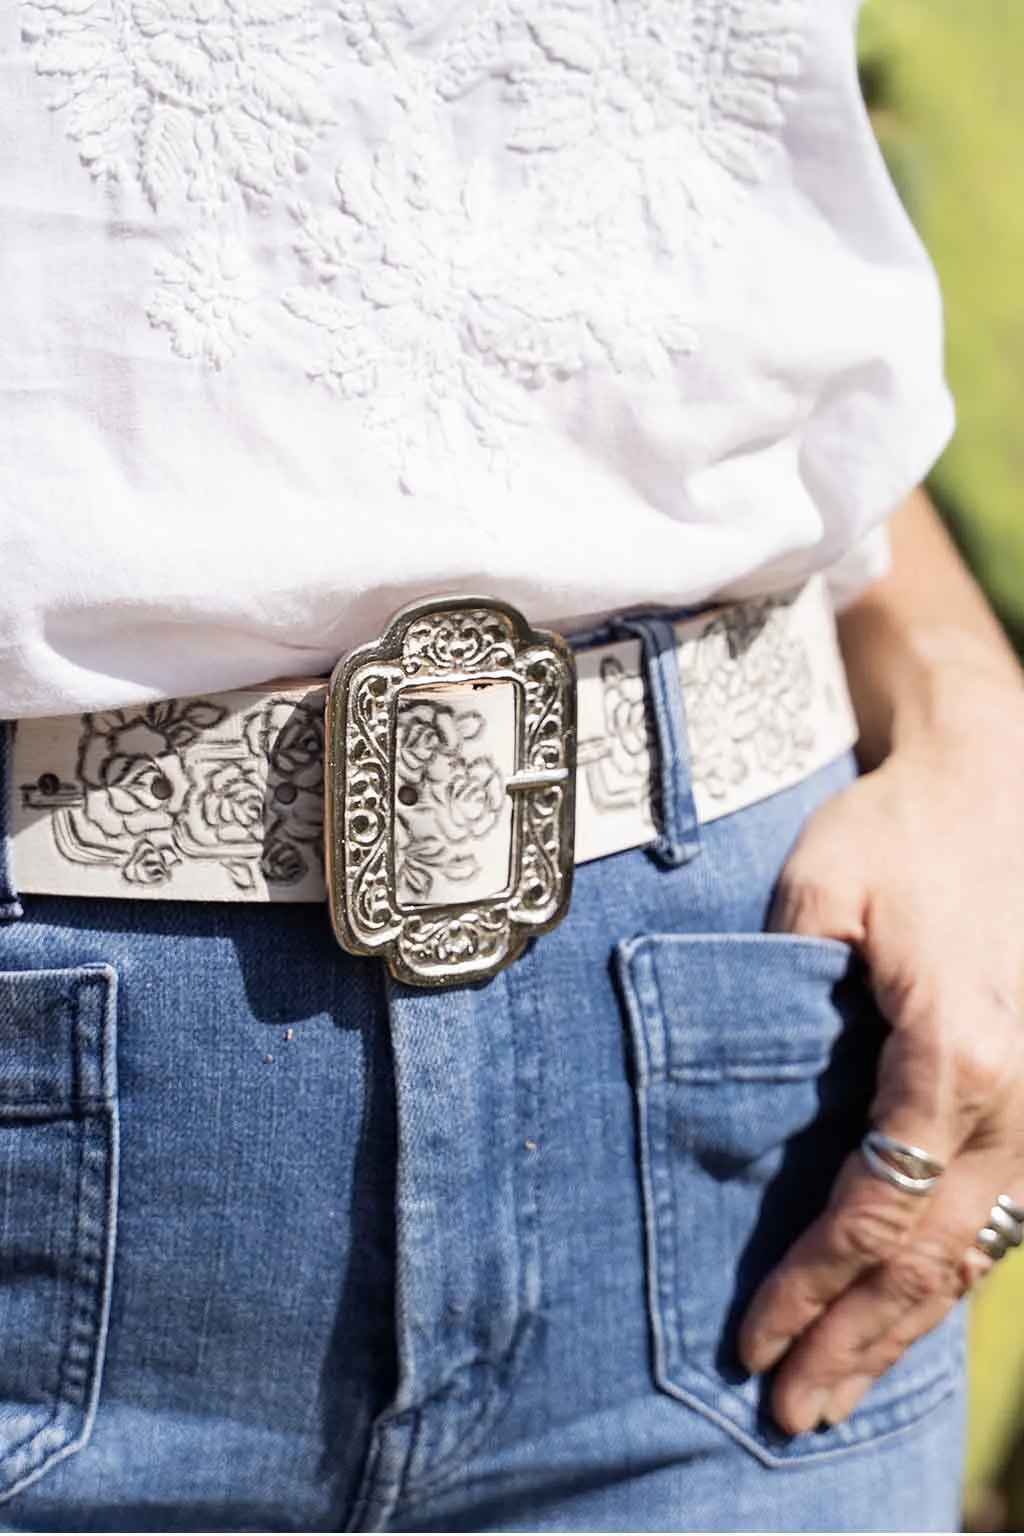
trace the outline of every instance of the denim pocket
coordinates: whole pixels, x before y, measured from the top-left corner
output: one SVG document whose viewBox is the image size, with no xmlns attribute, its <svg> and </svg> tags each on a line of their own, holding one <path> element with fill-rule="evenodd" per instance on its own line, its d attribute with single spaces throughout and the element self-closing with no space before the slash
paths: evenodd
<svg viewBox="0 0 1024 1536">
<path fill-rule="evenodd" d="M 0 1432 L 0 1502 L 14 1495 L 87 1442 L 96 1410 L 110 1299 L 116 1207 L 117 1157 L 115 1034 L 116 975 L 103 966 L 76 969 L 0 972 Z"/>
<path fill-rule="evenodd" d="M 859 963 L 847 945 L 787 935 L 651 935 L 619 945 L 617 963 L 633 1036 L 655 1370 L 661 1388 L 714 1420 L 768 1465 L 833 1454 L 908 1426 L 953 1391 L 959 1358 L 959 1314 L 922 1339 L 879 1381 L 852 1417 L 834 1429 L 796 1437 L 783 1436 L 769 1416 L 765 1381 L 745 1376 L 735 1351 L 739 1320 L 759 1283 L 823 1207 L 841 1162 L 864 1132 L 884 1030 Z"/>
</svg>

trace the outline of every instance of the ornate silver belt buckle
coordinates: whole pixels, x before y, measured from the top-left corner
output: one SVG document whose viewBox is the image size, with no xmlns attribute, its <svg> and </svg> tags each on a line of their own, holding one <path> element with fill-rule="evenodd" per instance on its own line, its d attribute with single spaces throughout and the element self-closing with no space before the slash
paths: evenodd
<svg viewBox="0 0 1024 1536">
<path fill-rule="evenodd" d="M 555 927 L 567 910 L 573 877 L 576 719 L 575 663 L 571 649 L 557 634 L 533 630 L 513 607 L 492 599 L 459 596 L 415 602 L 396 614 L 382 638 L 351 653 L 335 669 L 328 689 L 325 762 L 325 837 L 329 901 L 335 932 L 342 947 L 355 954 L 381 956 L 401 982 L 434 986 L 489 979 L 521 952 L 529 937 Z"/>
</svg>

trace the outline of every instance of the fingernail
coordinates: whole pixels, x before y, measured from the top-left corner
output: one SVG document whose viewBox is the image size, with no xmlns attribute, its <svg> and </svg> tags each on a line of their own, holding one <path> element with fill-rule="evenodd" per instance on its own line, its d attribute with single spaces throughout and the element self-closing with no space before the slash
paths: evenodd
<svg viewBox="0 0 1024 1536">
<path fill-rule="evenodd" d="M 832 1388 L 819 1388 L 810 1391 L 800 1404 L 791 1421 L 791 1428 L 794 1433 L 808 1433 L 817 1428 L 824 1418 L 832 1396 Z"/>
<path fill-rule="evenodd" d="M 745 1363 L 752 1374 L 762 1374 L 772 1369 L 786 1353 L 792 1342 L 791 1335 L 767 1335 L 757 1340 L 746 1356 Z"/>
<path fill-rule="evenodd" d="M 834 1390 L 821 1416 L 828 1425 L 835 1426 L 848 1417 L 866 1394 L 873 1382 L 873 1378 L 865 1375 L 859 1375 L 848 1379 Z"/>
</svg>

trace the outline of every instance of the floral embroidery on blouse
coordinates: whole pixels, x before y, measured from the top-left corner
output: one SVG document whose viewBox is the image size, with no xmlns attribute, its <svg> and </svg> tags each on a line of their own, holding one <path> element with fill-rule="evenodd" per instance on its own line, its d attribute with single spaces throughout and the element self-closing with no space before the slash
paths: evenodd
<svg viewBox="0 0 1024 1536">
<path fill-rule="evenodd" d="M 429 76 L 431 91 L 451 105 L 497 83 L 504 114 L 506 147 L 518 157 L 525 179 L 544 183 L 573 220 L 589 209 L 589 224 L 605 218 L 626 199 L 636 199 L 662 232 L 688 243 L 694 237 L 693 209 L 700 208 L 705 228 L 712 208 L 722 211 L 741 186 L 762 178 L 784 121 L 785 91 L 800 71 L 804 0 L 480 0 L 456 9 L 454 22 L 437 26 L 438 42 L 426 22 L 427 0 L 338 0 L 347 40 L 358 57 L 379 68 L 389 65 L 398 98 L 416 95 L 414 81 Z"/>
<path fill-rule="evenodd" d="M 323 339 L 309 370 L 336 391 L 391 448 L 403 489 L 417 489 L 442 472 L 447 478 L 482 451 L 492 470 L 508 470 L 511 435 L 531 422 L 537 393 L 592 366 L 624 366 L 649 377 L 664 376 L 672 360 L 692 346 L 692 331 L 670 286 L 656 281 L 627 293 L 616 288 L 614 266 L 598 266 L 578 244 L 555 245 L 538 239 L 538 199 L 526 193 L 504 200 L 481 162 L 465 174 L 429 134 L 415 134 L 375 158 L 367 174 L 359 164 L 338 169 L 338 207 L 328 210 L 295 204 L 299 254 L 316 282 L 288 290 L 284 301 L 293 314 L 317 327 Z M 605 254 L 615 261 L 611 240 Z"/>
<path fill-rule="evenodd" d="M 239 240 L 202 230 L 177 253 L 169 253 L 155 266 L 158 286 L 146 310 L 150 323 L 169 332 L 175 353 L 184 358 L 198 358 L 217 368 L 227 363 L 252 335 L 260 283 L 245 246 Z"/>
<path fill-rule="evenodd" d="M 91 173 L 136 184 L 157 214 L 171 204 L 182 221 L 180 243 L 159 260 L 146 315 L 182 358 L 220 369 L 257 335 L 261 306 L 282 304 L 294 327 L 295 359 L 377 435 L 404 490 L 439 481 L 458 492 L 462 470 L 475 463 L 510 478 L 529 456 L 512 450 L 516 438 L 536 429 L 538 396 L 565 389 L 565 420 L 579 407 L 571 382 L 595 370 L 626 375 L 636 389 L 671 389 L 681 361 L 698 346 L 691 301 L 693 251 L 722 229 L 776 153 L 788 88 L 799 71 L 802 0 L 348 0 L 24 0 L 24 30 L 40 75 L 61 82 L 53 103 Z M 356 132 L 335 169 L 333 193 L 299 196 L 295 181 L 335 116 L 326 89 L 333 62 L 327 36 L 340 29 L 345 63 L 372 71 L 380 116 L 371 139 Z M 259 206 L 291 219 L 295 235 L 260 281 Z M 472 106 L 475 136 L 459 132 Z"/>
<path fill-rule="evenodd" d="M 137 181 L 155 211 L 178 199 L 217 203 L 244 193 L 266 199 L 303 164 L 317 134 L 332 114 L 323 86 L 329 63 L 307 0 L 32 0 L 23 7 L 23 37 L 33 50 L 38 73 L 59 83 L 53 102 L 82 161 L 94 176 Z"/>
</svg>

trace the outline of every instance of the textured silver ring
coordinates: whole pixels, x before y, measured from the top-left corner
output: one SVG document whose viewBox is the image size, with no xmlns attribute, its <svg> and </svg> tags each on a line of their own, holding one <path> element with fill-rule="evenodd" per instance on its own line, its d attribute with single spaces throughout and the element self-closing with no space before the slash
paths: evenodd
<svg viewBox="0 0 1024 1536">
<path fill-rule="evenodd" d="M 866 1163 L 872 1174 L 908 1194 L 922 1196 L 933 1190 L 944 1170 L 944 1165 L 924 1149 L 898 1140 L 876 1130 L 871 1130 L 862 1139 L 860 1149 Z"/>
<path fill-rule="evenodd" d="M 991 1208 L 986 1223 L 975 1236 L 974 1245 L 995 1262 L 1002 1259 L 1010 1247 L 1018 1247 L 1024 1240 L 1024 1209 L 1008 1196 L 1002 1194 Z"/>
</svg>

